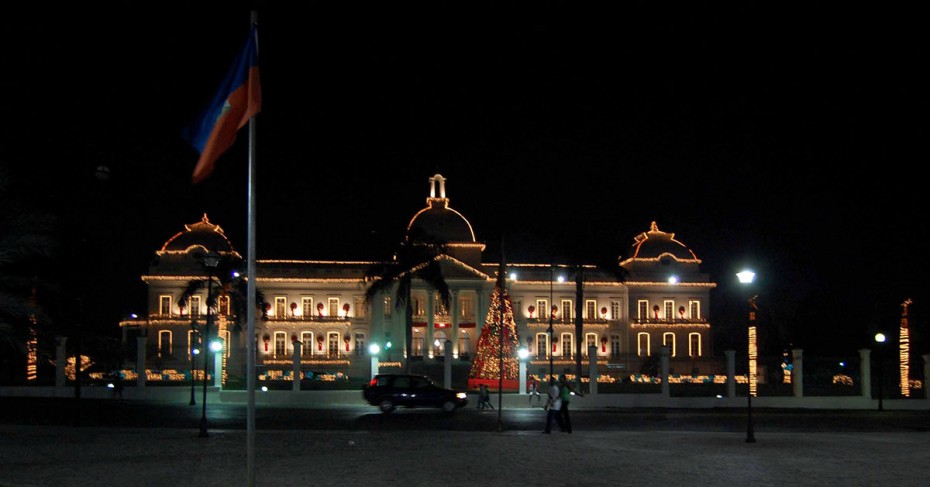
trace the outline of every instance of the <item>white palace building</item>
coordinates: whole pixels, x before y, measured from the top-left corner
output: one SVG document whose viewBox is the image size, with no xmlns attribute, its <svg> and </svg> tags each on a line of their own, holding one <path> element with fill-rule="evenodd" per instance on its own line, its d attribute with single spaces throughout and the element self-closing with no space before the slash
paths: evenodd
<svg viewBox="0 0 930 487">
<path fill-rule="evenodd" d="M 530 353 L 527 372 L 544 378 L 552 363 L 558 374 L 573 367 L 577 340 L 582 342 L 583 363 L 588 364 L 594 351 L 600 378 L 626 379 L 655 363 L 661 347 L 668 347 L 671 373 L 725 374 L 721 361 L 713 356 L 709 310 L 710 291 L 716 286 L 700 269 L 701 261 L 692 250 L 654 223 L 638 236 L 618 264 L 626 275 L 589 265 L 557 264 L 507 263 L 507 289 L 512 303 L 519 341 Z M 379 343 L 381 368 L 402 368 L 405 357 L 405 311 L 394 306 L 392 294 L 366 301 L 366 275 L 376 262 L 308 260 L 257 260 L 257 287 L 267 304 L 265 316 L 255 320 L 256 366 L 262 380 L 293 380 L 296 347 L 301 377 L 368 377 L 371 365 L 369 344 Z M 414 280 L 412 292 L 413 322 L 412 361 L 444 362 L 445 341 L 451 342 L 451 363 L 466 366 L 474 356 L 500 264 L 482 262 L 485 245 L 477 240 L 471 222 L 450 206 L 445 179 L 438 174 L 430 178 L 426 206 L 410 218 L 406 237 L 422 235 L 444 243 L 445 252 L 439 256 L 442 274 L 452 294 L 448 310 L 425 283 Z M 233 262 L 243 260 L 219 227 L 204 215 L 201 221 L 188 225 L 159 248 L 148 273 L 141 278 L 148 285 L 148 311 L 145 316 L 120 322 L 124 342 L 144 353 L 147 381 L 185 381 L 204 368 L 192 350 L 199 349 L 199 332 L 207 320 L 206 285 L 185 293 L 189 283 L 208 279 L 202 256 L 207 252 Z M 224 371 L 213 380 L 230 386 L 244 383 L 246 364 L 245 319 L 237 330 L 234 297 L 225 291 L 233 276 L 218 275 L 224 267 L 218 266 L 211 286 L 221 290 L 216 307 L 210 309 L 210 336 L 218 336 L 224 347 L 215 363 Z M 576 275 L 583 275 L 583 302 L 578 302 Z M 577 336 L 575 317 L 581 315 L 583 332 Z"/>
</svg>

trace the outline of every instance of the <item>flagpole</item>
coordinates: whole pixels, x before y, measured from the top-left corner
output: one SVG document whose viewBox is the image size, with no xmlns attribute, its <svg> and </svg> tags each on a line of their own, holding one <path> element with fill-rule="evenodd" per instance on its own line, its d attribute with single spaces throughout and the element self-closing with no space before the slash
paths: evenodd
<svg viewBox="0 0 930 487">
<path fill-rule="evenodd" d="M 256 259 L 256 235 L 255 228 L 256 214 L 255 191 L 256 128 L 255 115 L 249 119 L 248 187 L 248 200 L 247 259 L 247 333 L 246 337 L 247 359 L 247 457 L 248 487 L 254 487 L 256 478 L 255 465 L 255 404 L 256 360 L 255 319 L 257 284 Z M 258 11 L 252 10 L 250 18 L 250 28 L 258 23 Z M 255 38 L 256 52 L 258 52 L 258 39 Z"/>
</svg>

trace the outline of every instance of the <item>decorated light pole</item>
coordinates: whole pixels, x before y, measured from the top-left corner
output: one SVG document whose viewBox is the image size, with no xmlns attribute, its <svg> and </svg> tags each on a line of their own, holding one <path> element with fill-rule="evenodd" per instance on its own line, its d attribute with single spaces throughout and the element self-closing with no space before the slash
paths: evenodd
<svg viewBox="0 0 930 487">
<path fill-rule="evenodd" d="M 747 380 L 748 384 L 747 403 L 747 433 L 746 442 L 753 443 L 756 441 L 754 435 L 754 430 L 752 418 L 752 397 L 757 394 L 757 384 L 756 380 L 757 370 L 757 331 L 756 327 L 757 295 L 753 295 L 749 300 L 748 344 L 747 348 L 748 356 L 748 373 Z M 736 274 L 740 283 L 748 286 L 754 281 L 755 273 L 747 269 Z"/>
</svg>

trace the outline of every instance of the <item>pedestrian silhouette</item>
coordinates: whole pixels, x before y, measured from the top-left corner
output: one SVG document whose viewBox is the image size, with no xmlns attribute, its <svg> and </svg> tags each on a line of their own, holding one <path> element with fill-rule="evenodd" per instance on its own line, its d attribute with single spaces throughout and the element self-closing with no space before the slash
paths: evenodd
<svg viewBox="0 0 930 487">
<path fill-rule="evenodd" d="M 535 397 L 538 405 L 541 405 L 541 396 L 539 392 L 539 387 L 538 380 L 535 378 L 531 379 L 528 395 L 529 393 L 529 404 L 532 404 L 533 398 Z"/>
<path fill-rule="evenodd" d="M 477 407 L 479 409 L 483 409 L 487 408 L 494 409 L 490 402 L 489 391 L 488 387 L 484 384 L 479 384 L 479 399 Z"/>
</svg>

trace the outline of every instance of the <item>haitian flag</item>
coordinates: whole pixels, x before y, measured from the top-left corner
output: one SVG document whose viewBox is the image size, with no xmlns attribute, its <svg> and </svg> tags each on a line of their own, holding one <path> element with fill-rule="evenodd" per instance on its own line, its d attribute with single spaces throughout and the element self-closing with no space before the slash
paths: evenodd
<svg viewBox="0 0 930 487">
<path fill-rule="evenodd" d="M 192 176 L 192 184 L 197 184 L 212 173 L 215 162 L 234 142 L 238 130 L 248 123 L 249 119 L 260 112 L 261 104 L 261 94 L 258 64 L 257 39 L 257 26 L 253 25 L 244 49 L 233 63 L 230 70 L 210 104 L 197 122 L 185 131 L 184 136 L 200 154 Z"/>
</svg>

